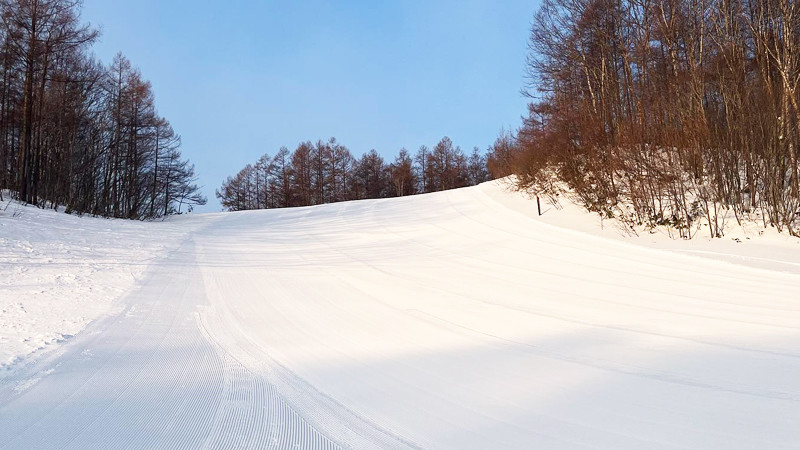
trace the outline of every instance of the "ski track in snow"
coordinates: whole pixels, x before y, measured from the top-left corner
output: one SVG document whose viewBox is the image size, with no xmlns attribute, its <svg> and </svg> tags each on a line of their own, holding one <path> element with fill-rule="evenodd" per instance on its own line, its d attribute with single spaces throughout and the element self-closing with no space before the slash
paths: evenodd
<svg viewBox="0 0 800 450">
<path fill-rule="evenodd" d="M 800 274 L 779 271 L 800 263 L 789 251 L 773 257 L 742 247 L 741 255 L 708 247 L 659 250 L 572 230 L 533 216 L 494 183 L 476 187 L 408 198 L 353 202 L 294 209 L 191 216 L 158 224 L 172 236 L 186 236 L 182 245 L 154 262 L 113 314 L 100 315 L 81 332 L 45 353 L 32 356 L 0 380 L 0 448 L 779 448 L 797 448 L 800 438 Z"/>
</svg>

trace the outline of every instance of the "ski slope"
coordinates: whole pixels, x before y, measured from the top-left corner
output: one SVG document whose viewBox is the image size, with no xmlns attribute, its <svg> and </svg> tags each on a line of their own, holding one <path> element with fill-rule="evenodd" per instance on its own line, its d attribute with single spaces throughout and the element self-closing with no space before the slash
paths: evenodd
<svg viewBox="0 0 800 450">
<path fill-rule="evenodd" d="M 408 198 L 341 203 L 307 208 L 189 216 L 159 224 L 131 223 L 126 238 L 159 239 L 168 235 L 179 243 L 161 253 L 126 293 L 74 336 L 24 358 L 0 374 L 0 448 L 559 448 L 798 448 L 800 439 L 800 259 L 796 240 L 767 238 L 739 244 L 710 242 L 666 243 L 654 238 L 622 239 L 609 230 L 588 232 L 571 228 L 593 228 L 591 216 L 550 211 L 539 219 L 531 203 L 493 184 Z M 29 265 L 22 254 L 11 251 L 17 268 Z M 113 222 L 78 218 L 91 227 Z M 9 321 L 0 323 L 0 339 L 7 335 Z"/>
</svg>

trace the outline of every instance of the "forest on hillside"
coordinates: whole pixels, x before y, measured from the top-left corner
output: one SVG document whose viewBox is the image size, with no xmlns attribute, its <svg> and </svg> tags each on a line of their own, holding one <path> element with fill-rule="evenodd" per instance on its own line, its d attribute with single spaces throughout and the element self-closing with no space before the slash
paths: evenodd
<svg viewBox="0 0 800 450">
<path fill-rule="evenodd" d="M 181 139 L 167 120 L 158 114 L 151 85 L 126 57 L 119 53 L 110 65 L 104 65 L 91 54 L 91 46 L 98 38 L 99 32 L 80 20 L 81 0 L 0 0 L 0 191 L 7 189 L 22 202 L 43 206 L 65 206 L 67 211 L 133 219 L 151 218 L 180 212 L 182 207 L 204 204 L 206 200 L 198 191 L 194 168 L 181 154 Z"/>
<path fill-rule="evenodd" d="M 527 65 L 529 72 L 528 94 L 533 98 L 523 125 L 516 135 L 501 135 L 495 175 L 516 174 L 521 188 L 555 195 L 565 190 L 575 193 L 589 209 L 639 225 L 666 225 L 679 229 L 684 237 L 692 237 L 700 220 L 707 223 L 711 236 L 722 236 L 725 224 L 759 211 L 764 226 L 773 226 L 797 236 L 800 231 L 800 106 L 800 4 L 793 0 L 543 0 L 532 24 Z"/>
<path fill-rule="evenodd" d="M 233 177 L 228 178 L 216 194 L 224 208 L 230 211 L 306 206 L 352 200 L 398 197 L 475 185 L 490 179 L 486 156 L 475 147 L 468 156 L 446 136 L 431 149 L 423 145 L 413 155 L 403 148 L 389 164 L 374 149 L 357 158 L 333 137 L 329 141 L 301 142 L 292 153 L 284 146 L 273 156 L 264 154 L 255 164 L 249 164 Z"/>
</svg>

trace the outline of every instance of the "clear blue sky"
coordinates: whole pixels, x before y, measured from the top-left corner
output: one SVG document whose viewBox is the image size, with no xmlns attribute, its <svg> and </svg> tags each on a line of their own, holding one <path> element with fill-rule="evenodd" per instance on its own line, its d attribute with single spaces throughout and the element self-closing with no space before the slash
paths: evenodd
<svg viewBox="0 0 800 450">
<path fill-rule="evenodd" d="M 403 146 L 413 152 L 422 144 L 432 146 L 446 134 L 466 152 L 476 145 L 483 150 L 493 142 L 501 128 L 517 128 L 527 102 L 519 93 L 524 81 L 524 62 L 529 25 L 538 2 L 517 0 L 411 1 L 380 1 L 138 0 L 134 1 L 84 0 L 83 20 L 101 28 L 103 36 L 93 50 L 107 64 L 121 50 L 154 86 L 158 110 L 183 137 L 183 153 L 194 163 L 210 204 L 203 211 L 220 210 L 213 193 L 225 178 L 265 153 L 273 154 L 283 145 L 292 149 L 302 140 L 326 139 L 334 136 L 357 156 L 373 148 L 389 160 Z"/>
</svg>

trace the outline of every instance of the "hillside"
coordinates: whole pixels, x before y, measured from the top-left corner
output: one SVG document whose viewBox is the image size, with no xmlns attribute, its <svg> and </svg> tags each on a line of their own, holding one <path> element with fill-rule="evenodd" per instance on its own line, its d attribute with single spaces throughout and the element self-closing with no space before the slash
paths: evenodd
<svg viewBox="0 0 800 450">
<path fill-rule="evenodd" d="M 474 187 L 404 198 L 338 203 L 315 207 L 187 216 L 151 223 L 82 218 L 13 205 L 0 215 L 0 255 L 8 273 L 0 294 L 0 340 L 6 365 L 0 378 L 0 448 L 85 447 L 276 447 L 613 448 L 788 448 L 800 441 L 800 339 L 800 256 L 798 240 L 771 233 L 744 233 L 715 240 L 675 241 L 657 233 L 631 237 L 575 207 L 550 208 L 539 218 L 534 203 L 494 182 Z"/>
</svg>

